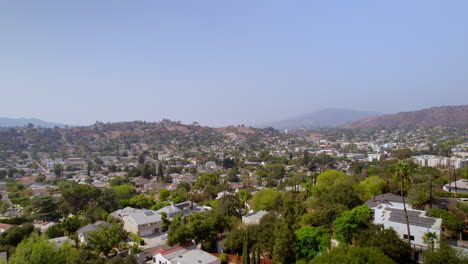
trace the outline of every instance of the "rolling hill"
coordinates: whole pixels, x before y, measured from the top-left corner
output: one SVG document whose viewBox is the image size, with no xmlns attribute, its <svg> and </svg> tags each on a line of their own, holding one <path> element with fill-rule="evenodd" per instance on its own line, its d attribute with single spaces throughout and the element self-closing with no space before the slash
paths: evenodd
<svg viewBox="0 0 468 264">
<path fill-rule="evenodd" d="M 338 127 L 346 124 L 352 121 L 368 117 L 374 116 L 381 115 L 381 113 L 373 112 L 361 111 L 346 109 L 331 108 L 309 113 L 283 120 L 268 123 L 258 126 L 261 127 L 272 127 L 278 129 L 298 129 L 303 128 L 307 129 L 322 128 L 329 128 Z"/>
<path fill-rule="evenodd" d="M 56 127 L 61 127 L 62 129 L 66 125 L 57 123 L 49 122 L 34 118 L 0 118 L 0 127 L 23 127 L 29 125 L 27 124 L 32 124 L 37 127 L 50 128 Z"/>
<path fill-rule="evenodd" d="M 369 130 L 376 129 L 392 129 L 414 127 L 439 127 L 437 126 L 446 127 L 463 127 L 468 126 L 468 105 L 462 105 L 460 106 L 449 106 L 435 107 L 409 112 L 402 112 L 393 114 L 371 117 L 366 118 L 354 121 L 344 126 L 344 128 Z"/>
</svg>

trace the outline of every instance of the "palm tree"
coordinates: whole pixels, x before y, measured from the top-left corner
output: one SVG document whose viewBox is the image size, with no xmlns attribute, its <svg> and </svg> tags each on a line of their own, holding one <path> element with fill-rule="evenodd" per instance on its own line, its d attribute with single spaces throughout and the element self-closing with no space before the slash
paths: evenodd
<svg viewBox="0 0 468 264">
<path fill-rule="evenodd" d="M 438 240 L 437 235 L 435 232 L 428 232 L 424 234 L 423 239 L 424 243 L 426 244 L 430 247 L 432 252 L 434 251 L 434 248 L 437 238 Z"/>
<path fill-rule="evenodd" d="M 403 202 L 404 212 L 406 220 L 408 237 L 408 242 L 411 247 L 411 242 L 410 227 L 408 214 L 407 212 L 405 199 L 404 192 L 404 182 L 407 180 L 408 176 L 408 164 L 404 162 L 401 161 L 397 163 L 396 168 L 396 175 L 400 182 L 400 190 Z"/>
</svg>

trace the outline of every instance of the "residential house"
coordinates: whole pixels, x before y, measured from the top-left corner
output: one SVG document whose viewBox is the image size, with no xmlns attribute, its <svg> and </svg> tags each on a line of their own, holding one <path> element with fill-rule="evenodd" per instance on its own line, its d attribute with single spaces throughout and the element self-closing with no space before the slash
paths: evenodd
<svg viewBox="0 0 468 264">
<path fill-rule="evenodd" d="M 75 246 L 76 244 L 74 240 L 69 238 L 70 237 L 64 236 L 63 237 L 59 237 L 50 239 L 48 241 L 55 243 L 58 247 L 60 247 L 64 245 L 67 242 L 71 245 Z"/>
<path fill-rule="evenodd" d="M 81 242 L 86 244 L 89 242 L 88 239 L 88 235 L 89 233 L 94 231 L 98 231 L 103 227 L 110 227 L 111 225 L 112 224 L 102 221 L 98 221 L 92 224 L 89 224 L 78 230 L 77 231 L 78 237 L 80 241 Z"/>
<path fill-rule="evenodd" d="M 436 233 L 438 238 L 441 238 L 442 226 L 442 219 L 425 216 L 427 212 L 419 210 L 407 209 L 408 216 L 410 227 L 410 238 L 413 244 L 422 247 L 426 247 L 427 245 L 423 239 L 424 235 L 429 232 L 433 232 Z M 404 210 L 400 208 L 396 208 L 386 204 L 381 204 L 375 207 L 374 220 L 374 224 L 382 224 L 386 228 L 392 228 L 397 232 L 401 239 L 407 239 L 408 236 L 406 220 Z"/>
<path fill-rule="evenodd" d="M 258 224 L 263 216 L 264 216 L 269 213 L 268 212 L 263 210 L 259 210 L 261 211 L 253 212 L 244 216 L 242 216 L 242 223 L 249 225 L 250 224 Z"/>
<path fill-rule="evenodd" d="M 2 233 L 6 231 L 8 229 L 12 227 L 12 225 L 1 223 L 0 224 L 0 233 Z"/>
<path fill-rule="evenodd" d="M 153 255 L 153 264 L 201 264 L 199 263 L 208 264 L 221 264 L 221 259 L 213 255 L 202 250 L 198 249 L 191 245 L 189 246 L 181 246 L 175 247 L 171 249 L 166 250 L 161 248 L 156 250 Z"/>
<path fill-rule="evenodd" d="M 468 180 L 466 179 L 461 179 L 455 182 L 452 182 L 443 186 L 443 189 L 444 191 L 462 193 L 468 193 Z"/>
<path fill-rule="evenodd" d="M 129 207 L 124 208 L 111 213 L 111 215 L 122 220 L 124 223 L 124 229 L 128 232 L 136 234 L 139 236 L 145 236 L 150 235 L 161 232 L 162 228 L 162 221 L 161 214 L 156 211 L 144 209 L 136 209 Z"/>
<path fill-rule="evenodd" d="M 387 193 L 379 195 L 375 196 L 371 196 L 373 197 L 364 204 L 367 205 L 372 209 L 376 208 L 378 205 L 383 204 L 388 205 L 394 208 L 404 209 L 403 203 L 403 199 L 402 196 L 393 194 L 391 193 Z M 410 204 L 405 201 L 405 202 L 407 208 L 411 208 Z"/>
</svg>

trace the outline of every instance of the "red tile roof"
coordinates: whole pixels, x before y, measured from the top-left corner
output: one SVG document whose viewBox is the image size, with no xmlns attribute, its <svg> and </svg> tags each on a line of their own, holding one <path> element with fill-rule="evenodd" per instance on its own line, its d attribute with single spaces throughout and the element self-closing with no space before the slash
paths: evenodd
<svg viewBox="0 0 468 264">
<path fill-rule="evenodd" d="M 12 225 L 1 223 L 0 224 L 0 229 L 5 229 L 11 227 Z"/>
</svg>

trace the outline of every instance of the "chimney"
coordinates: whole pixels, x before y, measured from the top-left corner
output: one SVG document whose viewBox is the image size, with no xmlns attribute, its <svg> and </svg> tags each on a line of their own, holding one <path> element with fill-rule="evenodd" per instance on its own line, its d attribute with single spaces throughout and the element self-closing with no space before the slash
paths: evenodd
<svg viewBox="0 0 468 264">
<path fill-rule="evenodd" d="M 373 202 L 375 202 L 375 195 L 372 195 L 371 200 Z"/>
</svg>

